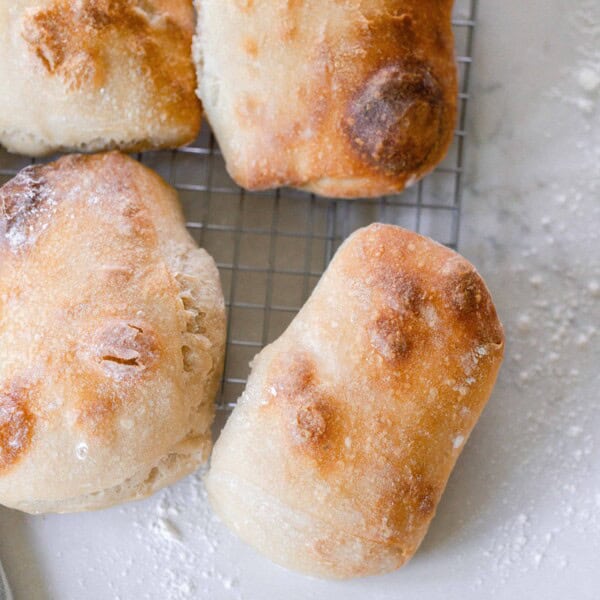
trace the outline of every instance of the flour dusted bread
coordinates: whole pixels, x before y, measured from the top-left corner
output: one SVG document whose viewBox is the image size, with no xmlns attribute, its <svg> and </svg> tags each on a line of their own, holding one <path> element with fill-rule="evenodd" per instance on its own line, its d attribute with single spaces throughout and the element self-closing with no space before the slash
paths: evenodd
<svg viewBox="0 0 600 600">
<path fill-rule="evenodd" d="M 400 567 L 415 553 L 427 530 L 452 469 L 491 392 L 503 357 L 503 333 L 487 288 L 471 264 L 456 253 L 421 236 L 394 226 L 374 225 L 353 234 L 340 249 L 307 303 L 283 335 L 255 358 L 248 385 L 214 449 L 207 482 L 210 500 L 216 512 L 241 538 L 278 563 L 319 577 L 346 578 L 383 573 Z"/>
<path fill-rule="evenodd" d="M 195 94 L 196 79 L 191 54 L 194 17 L 192 0 L 0 0 L 0 143 L 10 151 L 31 155 L 41 155 L 60 150 L 78 150 L 91 151 L 114 148 L 136 150 L 183 145 L 196 137 L 200 126 L 201 108 Z"/>
<path fill-rule="evenodd" d="M 454 131 L 457 89 L 451 21 L 452 0 L 251 0 L 197 0 L 198 27 L 194 45 L 200 96 L 233 178 L 245 188 L 261 189 L 285 185 L 299 187 L 333 197 L 375 196 L 400 191 L 408 184 L 433 169 L 446 153 Z"/>
<path fill-rule="evenodd" d="M 213 402 L 221 372 L 224 349 L 224 304 L 217 270 L 211 256 L 197 248 L 185 228 L 175 192 L 147 168 L 119 153 L 88 156 L 68 156 L 48 165 L 29 167 L 0 189 L 0 504 L 30 512 L 90 510 L 145 496 L 193 471 L 206 459 L 211 445 L 210 427 L 213 417 Z"/>
</svg>

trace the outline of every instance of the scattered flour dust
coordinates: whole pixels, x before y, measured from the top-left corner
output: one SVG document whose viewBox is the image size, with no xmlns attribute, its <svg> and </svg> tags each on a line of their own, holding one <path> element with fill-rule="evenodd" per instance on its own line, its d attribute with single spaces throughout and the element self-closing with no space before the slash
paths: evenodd
<svg viewBox="0 0 600 600">
<path fill-rule="evenodd" d="M 525 197 L 522 203 L 514 206 L 515 244 L 506 264 L 506 283 L 515 285 L 504 301 L 507 310 L 503 316 L 508 349 L 499 384 L 507 386 L 500 395 L 513 395 L 514 402 L 507 408 L 519 417 L 503 416 L 500 406 L 494 415 L 499 427 L 513 427 L 500 460 L 511 466 L 504 477 L 497 477 L 497 501 L 491 504 L 493 513 L 482 513 L 482 521 L 493 524 L 480 539 L 483 558 L 474 578 L 473 588 L 492 594 L 499 587 L 523 574 L 540 572 L 538 577 L 572 578 L 585 563 L 580 540 L 586 540 L 586 552 L 593 545 L 592 556 L 600 556 L 600 441 L 598 436 L 600 419 L 600 204 L 600 1 L 578 0 L 567 19 L 577 40 L 575 68 L 568 71 L 550 95 L 550 102 L 559 101 L 573 108 L 573 121 L 579 123 L 574 141 L 580 162 L 569 177 L 548 181 Z"/>
<path fill-rule="evenodd" d="M 558 261 L 546 263 L 546 257 L 561 254 L 560 244 L 572 242 L 579 236 L 588 247 L 600 248 L 600 233 L 592 228 L 585 231 L 572 224 L 572 230 L 560 231 L 561 219 L 554 218 L 529 239 L 530 246 L 523 252 L 526 264 L 539 264 L 540 272 L 531 274 L 529 268 L 514 267 L 516 278 L 522 269 L 524 285 L 530 288 L 530 301 L 505 323 L 509 348 L 505 368 L 521 398 L 522 435 L 528 439 L 521 447 L 505 454 L 520 474 L 501 484 L 507 518 L 495 528 L 482 548 L 485 561 L 473 588 L 505 583 L 519 573 L 542 569 L 557 572 L 568 569 L 577 557 L 565 542 L 575 535 L 600 540 L 600 480 L 597 475 L 599 454 L 597 428 L 600 418 L 600 398 L 589 397 L 589 389 L 600 389 L 600 378 L 593 362 L 600 360 L 600 303 L 598 299 L 597 280 L 600 274 L 600 256 L 593 262 L 583 253 L 580 263 L 567 268 Z M 580 189 L 575 188 L 555 195 L 555 205 L 570 205 L 577 213 L 584 200 Z M 533 482 L 526 492 L 521 488 L 524 476 L 531 482 L 540 481 L 547 489 L 537 489 Z M 594 216 L 596 223 L 600 223 L 600 207 Z M 577 283 L 590 275 L 588 283 L 582 286 Z M 543 230 L 554 232 L 555 236 L 548 237 Z M 550 507 L 551 514 L 539 515 Z M 584 213 L 582 219 L 591 218 Z"/>
<path fill-rule="evenodd" d="M 129 536 L 133 532 L 138 550 L 132 554 L 124 552 L 127 545 L 117 548 L 107 549 L 101 561 L 95 561 L 105 569 L 106 585 L 111 593 L 107 598 L 118 600 L 131 600 L 129 590 L 136 589 L 136 600 L 211 600 L 217 597 L 243 600 L 238 566 L 229 562 L 219 569 L 216 554 L 220 548 L 225 555 L 233 537 L 223 538 L 224 527 L 219 523 L 209 507 L 203 480 L 207 468 L 202 468 L 199 472 L 172 486 L 157 493 L 154 497 L 141 503 L 128 504 L 118 509 L 133 524 L 128 530 Z M 145 573 L 152 573 L 152 587 L 141 576 Z M 87 580 L 83 577 L 79 584 L 82 590 L 86 590 Z M 140 596 L 138 590 L 145 590 Z"/>
<path fill-rule="evenodd" d="M 553 91 L 552 95 L 577 108 L 586 115 L 598 115 L 600 102 L 600 4 L 595 0 L 584 0 L 579 2 L 577 7 L 570 14 L 569 21 L 579 38 L 587 41 L 577 47 L 579 58 L 576 68 L 566 75 L 569 81 L 568 89 L 558 88 Z"/>
<path fill-rule="evenodd" d="M 505 517 L 487 519 L 496 525 L 481 542 L 482 561 L 474 577 L 474 587 L 485 589 L 487 596 L 492 581 L 506 582 L 516 573 L 537 570 L 566 571 L 575 557 L 563 543 L 566 534 L 595 535 L 600 539 L 600 485 L 593 487 L 598 480 L 598 433 L 590 425 L 600 407 L 599 398 L 587 398 L 580 395 L 580 377 L 598 355 L 600 336 L 598 305 L 600 298 L 600 272 L 597 261 L 590 265 L 591 255 L 581 255 L 579 264 L 562 264 L 563 245 L 583 244 L 589 248 L 600 248 L 600 227 L 576 227 L 570 223 L 600 222 L 600 207 L 590 214 L 588 197 L 600 198 L 600 178 L 585 188 L 577 185 L 567 188 L 549 186 L 547 211 L 538 223 L 527 223 L 533 230 L 521 254 L 522 262 L 513 265 L 511 275 L 515 281 L 522 277 L 530 298 L 505 324 L 509 343 L 504 375 L 523 400 L 519 421 L 532 452 L 531 457 L 517 448 L 506 451 L 512 466 L 533 481 L 550 479 L 551 485 L 534 499 L 519 495 L 519 485 L 508 479 L 499 491 L 505 499 Z M 140 507 L 137 503 L 119 509 L 132 518 L 134 535 L 145 552 L 141 557 L 108 550 L 105 559 L 107 585 L 115 600 L 128 600 L 123 582 L 141 571 L 161 573 L 158 589 L 149 591 L 135 600 L 202 600 L 224 595 L 242 600 L 239 569 L 234 563 L 219 569 L 215 557 L 224 542 L 219 525 L 208 506 L 202 471 L 163 491 Z M 582 35 L 576 68 L 568 74 L 568 82 L 553 95 L 582 113 L 593 127 L 600 117 L 600 1 L 583 0 L 569 17 L 573 29 Z M 593 142 L 582 140 L 582 154 L 590 157 L 589 171 L 598 175 L 600 154 Z M 550 524 L 540 525 L 540 505 L 545 499 L 552 508 Z M 22 235 L 15 229 L 14 246 L 20 245 Z M 456 449 L 465 442 L 461 435 L 453 441 Z M 139 569 L 139 561 L 150 562 Z"/>
<path fill-rule="evenodd" d="M 162 581 L 162 597 L 166 600 L 183 600 L 214 597 L 216 590 L 227 591 L 227 597 L 242 599 L 239 587 L 239 578 L 235 565 L 231 564 L 226 573 L 218 571 L 214 557 L 220 543 L 220 537 L 217 531 L 219 525 L 209 506 L 205 488 L 202 480 L 207 472 L 205 468 L 175 487 L 168 488 L 160 492 L 156 504 L 155 515 L 149 519 L 136 523 L 137 534 L 150 550 L 155 563 L 152 568 L 164 570 Z"/>
</svg>

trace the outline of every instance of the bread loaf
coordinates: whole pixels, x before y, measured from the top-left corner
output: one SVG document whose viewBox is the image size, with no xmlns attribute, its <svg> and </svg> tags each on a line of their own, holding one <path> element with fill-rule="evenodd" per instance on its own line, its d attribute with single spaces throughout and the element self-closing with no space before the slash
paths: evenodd
<svg viewBox="0 0 600 600">
<path fill-rule="evenodd" d="M 199 95 L 225 157 L 230 175 L 242 186 L 252 190 L 291 185 L 329 196 L 345 197 L 374 196 L 396 192 L 433 169 L 444 156 L 451 141 L 455 122 L 457 87 L 451 24 L 452 0 L 301 0 L 292 2 L 281 0 L 196 0 L 199 21 L 193 49 L 198 71 Z"/>
<path fill-rule="evenodd" d="M 195 94 L 196 79 L 191 54 L 194 16 L 192 0 L 0 0 L 0 143 L 10 151 L 30 155 L 42 155 L 61 150 L 92 151 L 115 148 L 129 151 L 178 146 L 194 140 L 200 127 L 201 109 Z"/>
<path fill-rule="evenodd" d="M 195 470 L 209 456 L 215 395 L 221 375 L 225 341 L 224 304 L 217 269 L 211 257 L 195 245 L 185 228 L 175 192 L 151 171 L 120 153 L 85 156 L 68 156 L 54 163 L 27 168 L 0 189 L 0 504 L 34 513 L 95 509 L 145 496 Z"/>
<path fill-rule="evenodd" d="M 218 515 L 240 537 L 279 564 L 313 575 L 337 579 L 384 573 L 398 568 L 413 556 L 426 533 L 454 465 L 493 388 L 503 355 L 503 332 L 487 288 L 471 264 L 456 253 L 421 236 L 394 226 L 374 225 L 353 234 L 340 249 L 312 295 L 285 333 L 255 358 L 247 387 L 215 446 L 207 482 L 210 501 Z"/>
</svg>

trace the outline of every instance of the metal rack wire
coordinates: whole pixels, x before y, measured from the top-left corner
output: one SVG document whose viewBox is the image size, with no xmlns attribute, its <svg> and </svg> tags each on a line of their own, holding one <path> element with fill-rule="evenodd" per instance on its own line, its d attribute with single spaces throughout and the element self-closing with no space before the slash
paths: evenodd
<svg viewBox="0 0 600 600">
<path fill-rule="evenodd" d="M 466 112 L 468 102 L 477 0 L 456 0 L 453 20 L 459 76 L 459 112 L 454 142 L 446 159 L 433 173 L 400 195 L 361 200 L 345 200 L 321 198 L 297 190 L 282 189 L 271 192 L 249 193 L 237 187 L 227 174 L 222 157 L 208 126 L 192 146 L 170 151 L 139 154 L 140 160 L 157 171 L 178 190 L 186 215 L 188 228 L 198 243 L 214 257 L 220 269 L 228 311 L 228 327 L 226 364 L 218 407 L 223 410 L 231 410 L 242 391 L 249 371 L 249 362 L 260 349 L 282 333 L 309 295 L 341 242 L 354 230 L 375 221 L 398 224 L 429 236 L 453 248 L 457 248 L 459 239 L 464 160 Z M 33 160 L 0 152 L 0 184 Z"/>
</svg>

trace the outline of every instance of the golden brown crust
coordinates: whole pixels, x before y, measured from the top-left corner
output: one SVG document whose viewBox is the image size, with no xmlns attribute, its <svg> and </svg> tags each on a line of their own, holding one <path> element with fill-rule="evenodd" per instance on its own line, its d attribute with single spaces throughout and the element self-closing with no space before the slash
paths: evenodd
<svg viewBox="0 0 600 600">
<path fill-rule="evenodd" d="M 504 334 L 497 318 L 495 308 L 483 281 L 475 271 L 464 264 L 461 269 L 452 276 L 445 291 L 452 307 L 467 329 L 471 331 L 473 336 L 482 343 L 502 344 L 504 340 Z"/>
<path fill-rule="evenodd" d="M 391 176 L 412 173 L 421 169 L 439 145 L 445 117 L 442 91 L 439 84 L 425 64 L 407 61 L 403 64 L 386 66 L 376 72 L 368 79 L 360 93 L 351 101 L 346 125 L 350 142 L 357 152 L 382 172 Z"/>
<path fill-rule="evenodd" d="M 29 392 L 25 387 L 11 384 L 6 391 L 0 390 L 0 475 L 14 465 L 28 451 L 34 432 L 36 420 L 30 405 Z"/>
<path fill-rule="evenodd" d="M 273 378 L 269 384 L 276 395 L 276 401 L 263 405 L 263 411 L 275 410 L 283 430 L 288 433 L 290 446 L 294 447 L 299 456 L 307 457 L 323 472 L 338 460 L 343 446 L 342 427 L 340 420 L 340 411 L 336 409 L 336 401 L 334 397 L 321 391 L 319 387 L 318 374 L 315 366 L 308 355 L 294 354 L 284 357 L 273 365 Z"/>
<path fill-rule="evenodd" d="M 3 123 L 0 117 L 0 141 L 17 151 L 31 150 L 34 155 L 58 149 L 97 149 L 118 147 L 131 150 L 149 149 L 155 147 L 181 145 L 194 139 L 200 127 L 201 110 L 195 94 L 196 78 L 191 56 L 191 48 L 194 19 L 191 0 L 51 0 L 13 11 L 7 18 L 7 25 L 21 39 L 3 50 L 3 60 L 30 71 L 29 78 L 37 83 L 44 97 L 39 100 L 40 108 L 47 107 L 19 132 L 16 121 Z M 31 93 L 27 81 L 19 92 L 21 82 L 6 82 L 7 91 L 1 93 L 7 103 L 23 103 L 31 108 L 28 98 L 17 96 Z M 73 130 L 71 123 L 64 123 L 68 109 L 70 121 L 79 126 L 79 131 Z"/>
<path fill-rule="evenodd" d="M 503 357 L 504 337 L 488 290 L 472 265 L 453 251 L 419 235 L 397 227 L 376 224 L 354 233 L 341 247 L 307 303 L 285 333 L 255 359 L 247 388 L 214 450 L 208 486 L 216 511 L 244 538 L 279 563 L 310 573 L 330 577 L 354 577 L 389 571 L 401 566 L 415 553 L 428 528 L 453 467 L 492 390 Z M 233 488 L 254 508 L 250 512 L 228 496 Z"/>
<path fill-rule="evenodd" d="M 362 260 L 352 264 L 351 277 L 368 277 L 376 286 L 378 302 L 404 315 L 416 315 L 432 331 L 422 312 L 427 305 L 443 318 L 447 318 L 462 334 L 471 336 L 475 344 L 502 344 L 504 340 L 503 332 L 487 287 L 474 267 L 464 259 L 440 245 L 427 242 L 411 233 L 400 231 L 396 228 L 375 225 L 368 230 L 374 234 L 357 236 Z M 402 328 L 414 333 L 413 337 L 418 337 L 412 323 Z"/>
<path fill-rule="evenodd" d="M 392 364 L 397 365 L 406 357 L 413 348 L 413 344 L 408 335 L 402 331 L 407 328 L 406 321 L 401 313 L 392 309 L 379 312 L 372 321 L 369 327 L 369 336 L 372 347 L 383 357 Z"/>
<path fill-rule="evenodd" d="M 126 56 L 135 56 L 138 62 L 137 67 L 149 77 L 161 110 L 166 112 L 170 118 L 181 118 L 182 114 L 195 115 L 197 111 L 197 104 L 190 92 L 195 86 L 195 76 L 189 58 L 191 39 L 189 28 L 183 28 L 171 17 L 157 13 L 152 2 L 142 2 L 130 0 L 85 0 L 76 4 L 68 0 L 56 0 L 47 8 L 34 13 L 26 19 L 23 34 L 32 51 L 37 55 L 48 72 L 61 77 L 71 89 L 101 89 L 105 84 L 110 65 L 110 58 L 107 45 L 116 37 L 124 46 L 123 51 Z M 153 19 L 162 20 L 159 27 L 151 25 Z"/>
<path fill-rule="evenodd" d="M 239 184 L 254 190 L 289 184 L 336 197 L 374 196 L 398 191 L 433 168 L 444 156 L 453 136 L 456 113 L 457 82 L 454 55 L 450 0 L 352 0 L 345 2 L 309 0 L 241 3 L 230 0 L 207 0 L 198 3 L 199 19 L 195 48 L 199 77 L 199 93 L 226 158 L 229 171 Z M 219 34 L 235 39 L 243 31 L 243 42 L 226 49 L 220 46 Z M 278 81 L 273 91 L 271 81 Z"/>
<path fill-rule="evenodd" d="M 216 265 L 205 252 L 197 248 L 186 230 L 175 192 L 153 173 L 127 156 L 116 152 L 99 155 L 70 155 L 50 164 L 26 169 L 0 191 L 0 503 L 35 512 L 91 509 L 145 495 L 195 468 L 205 458 L 210 445 L 210 430 L 224 349 L 224 309 Z"/>
<path fill-rule="evenodd" d="M 143 384 L 154 376 L 158 366 L 164 358 L 164 350 L 159 343 L 151 325 L 138 319 L 109 318 L 98 324 L 96 329 L 91 331 L 88 337 L 81 340 L 75 353 L 75 359 L 79 365 L 79 376 L 82 383 L 82 392 L 76 405 L 78 411 L 77 426 L 94 436 L 109 436 L 115 433 L 114 422 L 124 410 L 136 410 L 131 404 L 139 400 L 130 388 Z"/>
</svg>

